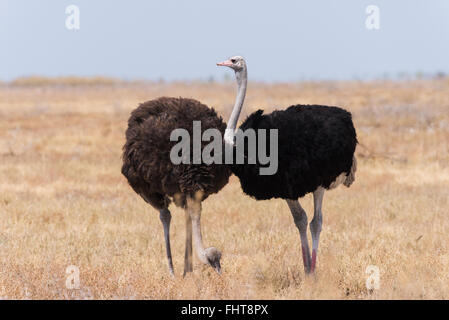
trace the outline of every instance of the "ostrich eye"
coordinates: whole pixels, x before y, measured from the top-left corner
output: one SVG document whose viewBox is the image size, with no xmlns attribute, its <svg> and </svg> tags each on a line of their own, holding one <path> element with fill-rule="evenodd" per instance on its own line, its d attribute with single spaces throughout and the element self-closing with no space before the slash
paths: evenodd
<svg viewBox="0 0 449 320">
<path fill-rule="evenodd" d="M 233 63 L 236 63 L 238 61 L 235 59 L 231 59 L 232 64 Z"/>
</svg>

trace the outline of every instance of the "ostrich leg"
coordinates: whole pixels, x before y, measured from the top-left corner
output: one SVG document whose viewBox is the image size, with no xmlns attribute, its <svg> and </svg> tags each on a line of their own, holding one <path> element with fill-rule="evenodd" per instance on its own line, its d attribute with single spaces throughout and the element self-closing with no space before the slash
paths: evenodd
<svg viewBox="0 0 449 320">
<path fill-rule="evenodd" d="M 192 272 L 193 271 L 192 258 L 192 222 L 190 214 L 187 210 L 185 214 L 186 218 L 186 240 L 185 253 L 184 272 L 183 276 L 185 276 L 188 272 Z"/>
<path fill-rule="evenodd" d="M 294 200 L 286 199 L 286 201 L 291 211 L 295 224 L 299 230 L 301 241 L 303 261 L 304 265 L 304 269 L 307 274 L 310 273 L 311 267 L 311 262 L 309 246 L 307 238 L 307 217 L 306 213 L 300 204 L 298 200 Z"/>
<path fill-rule="evenodd" d="M 171 214 L 168 208 L 164 208 L 160 210 L 160 219 L 163 225 L 165 242 L 166 248 L 166 254 L 167 254 L 169 270 L 171 275 L 174 276 L 174 272 L 171 253 L 170 240 L 169 229 L 170 231 Z"/>
<path fill-rule="evenodd" d="M 214 247 L 209 247 L 205 249 L 202 241 L 201 224 L 200 220 L 201 216 L 201 210 L 202 192 L 197 192 L 194 197 L 187 196 L 186 203 L 186 209 L 191 218 L 192 222 L 193 239 L 196 253 L 200 261 L 205 264 L 210 264 L 220 275 L 221 271 L 221 264 L 220 266 L 221 253 Z"/>
<path fill-rule="evenodd" d="M 322 227 L 322 204 L 324 193 L 324 188 L 320 187 L 313 193 L 314 203 L 314 217 L 310 223 L 310 227 L 312 238 L 312 255 L 311 268 L 311 272 L 315 272 L 317 254 L 318 252 L 318 247 L 320 234 Z"/>
<path fill-rule="evenodd" d="M 206 257 L 205 249 L 202 241 L 201 224 L 200 220 L 201 218 L 201 201 L 195 198 L 192 198 L 188 196 L 186 200 L 187 208 L 187 213 L 190 217 L 192 222 L 192 228 L 194 236 L 195 251 L 200 261 L 205 264 L 208 264 Z"/>
</svg>

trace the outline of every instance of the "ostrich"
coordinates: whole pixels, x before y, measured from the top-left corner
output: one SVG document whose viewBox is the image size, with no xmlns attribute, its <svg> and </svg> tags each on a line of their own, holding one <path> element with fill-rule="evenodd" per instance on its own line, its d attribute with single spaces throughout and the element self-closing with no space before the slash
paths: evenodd
<svg viewBox="0 0 449 320">
<path fill-rule="evenodd" d="M 201 164 L 173 164 L 170 158 L 170 152 L 175 142 L 170 142 L 170 137 L 173 130 L 182 128 L 188 131 L 192 137 L 193 121 L 200 121 L 202 131 L 212 128 L 219 129 L 223 134 L 226 125 L 214 110 L 194 99 L 161 97 L 141 104 L 131 113 L 126 132 L 126 142 L 123 148 L 123 165 L 121 171 L 135 192 L 141 196 L 146 202 L 159 211 L 163 227 L 168 265 L 170 274 L 174 276 L 169 234 L 171 214 L 168 208 L 171 201 L 185 209 L 186 227 L 186 239 L 184 269 L 184 277 L 187 272 L 193 272 L 192 259 L 192 228 L 194 238 L 195 250 L 200 261 L 205 264 L 209 264 L 220 274 L 221 268 L 220 264 L 221 252 L 214 247 L 205 248 L 203 244 L 200 221 L 201 213 L 201 202 L 211 194 L 216 193 L 226 185 L 231 174 L 229 167 L 213 164 L 209 165 Z"/>
<path fill-rule="evenodd" d="M 273 175 L 259 175 L 260 163 L 252 164 L 233 164 L 230 169 L 239 178 L 243 192 L 257 200 L 276 198 L 285 199 L 290 210 L 300 235 L 304 268 L 307 274 L 315 271 L 319 240 L 322 224 L 322 203 L 325 190 L 332 189 L 343 183 L 348 188 L 355 180 L 356 160 L 354 154 L 357 142 L 356 134 L 350 113 L 340 108 L 336 107 L 313 105 L 295 105 L 285 109 L 264 115 L 261 109 L 248 116 L 240 127 L 242 131 L 249 129 L 278 129 L 278 171 Z M 235 148 L 235 129 L 243 104 L 246 92 L 247 82 L 247 68 L 245 60 L 239 56 L 235 56 L 226 61 L 216 64 L 234 69 L 238 86 L 238 95 L 225 132 L 225 144 Z M 312 253 L 311 257 L 307 237 L 307 215 L 297 199 L 308 193 L 313 193 L 314 205 L 314 216 L 310 223 L 310 227 L 312 239 Z"/>
</svg>

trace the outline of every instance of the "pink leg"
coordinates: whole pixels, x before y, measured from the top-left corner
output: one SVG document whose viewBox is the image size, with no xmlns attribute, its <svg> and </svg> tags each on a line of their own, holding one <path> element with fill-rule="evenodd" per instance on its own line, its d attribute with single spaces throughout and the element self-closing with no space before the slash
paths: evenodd
<svg viewBox="0 0 449 320">
<path fill-rule="evenodd" d="M 311 269 L 311 273 L 314 273 L 315 271 L 316 262 L 316 258 L 317 250 L 312 250 L 312 254 Z"/>
<path fill-rule="evenodd" d="M 307 216 L 304 210 L 301 206 L 297 200 L 286 200 L 288 204 L 292 214 L 295 224 L 299 230 L 301 241 L 302 253 L 305 273 L 308 274 L 311 270 L 311 263 L 310 252 L 307 237 Z"/>
<path fill-rule="evenodd" d="M 310 273 L 311 271 L 311 264 L 309 247 L 302 246 L 302 252 L 304 268 L 306 274 Z"/>
</svg>

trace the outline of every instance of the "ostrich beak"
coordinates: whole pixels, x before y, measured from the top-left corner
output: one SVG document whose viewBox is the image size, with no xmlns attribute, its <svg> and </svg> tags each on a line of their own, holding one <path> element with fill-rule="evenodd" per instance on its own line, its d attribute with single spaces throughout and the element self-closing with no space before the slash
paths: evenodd
<svg viewBox="0 0 449 320">
<path fill-rule="evenodd" d="M 222 274 L 221 269 L 221 267 L 220 262 L 216 262 L 214 266 L 214 268 L 219 275 L 220 275 Z"/>
<path fill-rule="evenodd" d="M 221 62 L 217 63 L 217 66 L 228 66 L 228 67 L 233 65 L 233 63 L 229 60 L 228 60 Z"/>
</svg>

